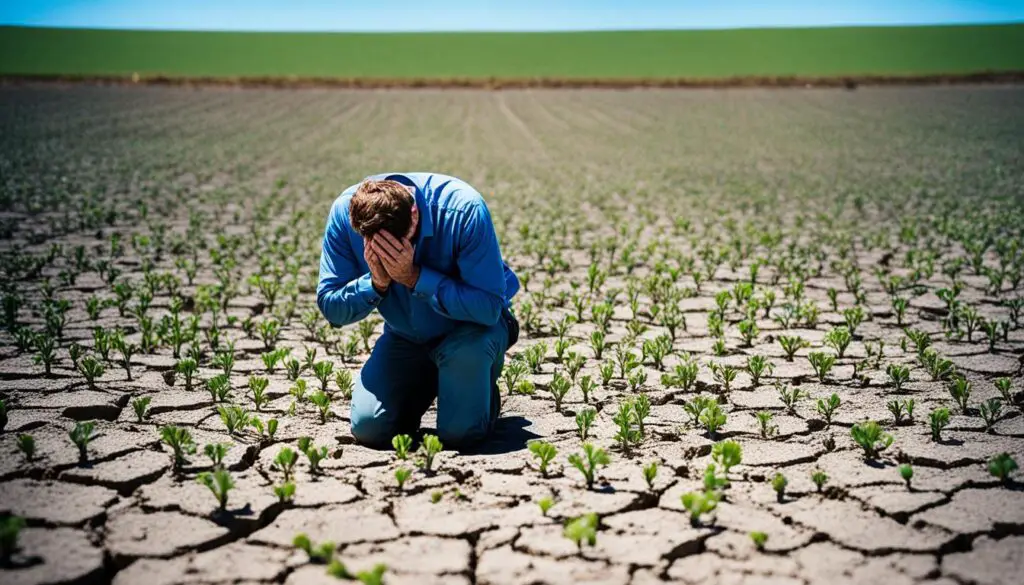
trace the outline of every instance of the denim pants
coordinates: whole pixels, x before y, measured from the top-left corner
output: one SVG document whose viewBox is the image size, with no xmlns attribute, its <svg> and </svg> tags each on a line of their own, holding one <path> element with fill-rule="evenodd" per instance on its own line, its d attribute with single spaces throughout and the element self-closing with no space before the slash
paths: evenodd
<svg viewBox="0 0 1024 585">
<path fill-rule="evenodd" d="M 352 434 L 363 445 L 388 448 L 396 434 L 413 434 L 419 429 L 421 417 L 437 398 L 437 435 L 446 448 L 466 447 L 483 440 L 490 432 L 501 408 L 497 385 L 509 339 L 509 326 L 503 318 L 491 327 L 464 321 L 443 338 L 422 344 L 412 342 L 388 330 L 382 334 L 359 375 L 353 390 L 350 419 Z"/>
</svg>

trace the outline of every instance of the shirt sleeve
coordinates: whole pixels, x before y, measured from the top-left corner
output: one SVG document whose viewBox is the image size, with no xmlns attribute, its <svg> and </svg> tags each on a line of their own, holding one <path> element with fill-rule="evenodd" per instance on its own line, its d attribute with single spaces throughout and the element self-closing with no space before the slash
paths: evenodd
<svg viewBox="0 0 1024 585">
<path fill-rule="evenodd" d="M 497 323 L 505 303 L 505 284 L 504 266 L 492 220 L 486 205 L 481 201 L 467 209 L 463 214 L 459 227 L 456 263 L 459 269 L 459 278 L 454 278 L 426 266 L 421 266 L 419 278 L 412 293 L 420 298 L 427 299 L 434 310 L 442 315 L 455 320 L 475 322 L 487 326 Z"/>
<path fill-rule="evenodd" d="M 368 270 L 364 272 L 350 242 L 348 235 L 348 212 L 344 197 L 340 197 L 332 207 L 327 223 L 323 240 L 317 295 L 317 304 L 322 314 L 331 325 L 339 327 L 361 320 L 370 314 L 377 306 L 382 298 L 373 287 L 371 277 Z"/>
</svg>

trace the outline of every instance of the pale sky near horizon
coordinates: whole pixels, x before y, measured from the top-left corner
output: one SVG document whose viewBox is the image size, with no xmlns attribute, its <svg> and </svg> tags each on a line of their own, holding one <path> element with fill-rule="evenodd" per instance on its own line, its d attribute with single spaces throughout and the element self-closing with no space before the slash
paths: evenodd
<svg viewBox="0 0 1024 585">
<path fill-rule="evenodd" d="M 929 24 L 1024 22 L 1024 0 L 1009 1 L 949 0 L 786 0 L 771 2 L 751 0 L 722 0 L 715 2 L 684 0 L 477 0 L 364 0 L 360 2 L 345 0 L 177 0 L 173 1 L 131 0 L 10 0 L 0 3 L 0 25 L 152 29 L 294 31 L 445 31 L 468 30 L 498 31 L 644 29 L 683 29 L 809 26 Z"/>
</svg>

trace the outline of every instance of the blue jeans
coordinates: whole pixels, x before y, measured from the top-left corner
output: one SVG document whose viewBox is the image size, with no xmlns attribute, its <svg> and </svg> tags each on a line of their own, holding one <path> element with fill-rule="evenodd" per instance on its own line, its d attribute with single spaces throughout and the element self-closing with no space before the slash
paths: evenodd
<svg viewBox="0 0 1024 585">
<path fill-rule="evenodd" d="M 421 344 L 412 342 L 386 329 L 375 345 L 354 386 L 351 407 L 351 431 L 357 441 L 368 446 L 388 447 L 396 434 L 413 434 L 418 430 L 421 418 L 436 398 L 438 402 L 437 435 L 446 448 L 467 447 L 484 439 L 491 431 L 501 407 L 497 384 L 508 343 L 508 327 L 502 318 L 493 326 L 464 322 L 441 339 Z"/>
</svg>

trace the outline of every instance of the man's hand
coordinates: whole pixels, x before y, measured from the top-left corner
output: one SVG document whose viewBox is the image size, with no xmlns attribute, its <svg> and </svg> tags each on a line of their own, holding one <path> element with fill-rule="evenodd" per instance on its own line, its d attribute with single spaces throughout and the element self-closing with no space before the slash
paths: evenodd
<svg viewBox="0 0 1024 585">
<path fill-rule="evenodd" d="M 373 236 L 370 245 L 373 252 L 379 259 L 391 279 L 404 285 L 409 288 L 415 287 L 421 270 L 413 262 L 413 247 L 407 238 L 398 239 L 386 231 L 382 230 Z"/>
<path fill-rule="evenodd" d="M 392 279 L 382 262 L 379 256 L 372 248 L 372 239 L 364 243 L 364 258 L 370 270 L 372 283 L 374 287 L 379 294 L 383 294 L 391 284 Z"/>
</svg>

